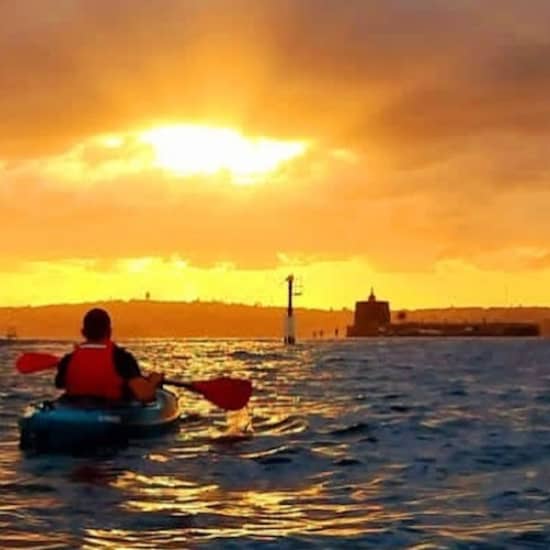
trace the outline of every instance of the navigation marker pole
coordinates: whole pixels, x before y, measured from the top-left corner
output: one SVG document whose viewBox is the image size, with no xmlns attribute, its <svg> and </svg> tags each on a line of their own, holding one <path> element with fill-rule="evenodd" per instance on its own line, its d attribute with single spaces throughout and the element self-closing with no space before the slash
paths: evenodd
<svg viewBox="0 0 550 550">
<path fill-rule="evenodd" d="M 301 295 L 301 291 L 294 289 L 294 277 L 292 274 L 288 276 L 286 280 L 288 284 L 288 299 L 287 314 L 285 318 L 284 333 L 284 343 L 288 345 L 294 345 L 296 342 L 296 329 L 293 305 L 293 296 L 297 296 Z"/>
</svg>

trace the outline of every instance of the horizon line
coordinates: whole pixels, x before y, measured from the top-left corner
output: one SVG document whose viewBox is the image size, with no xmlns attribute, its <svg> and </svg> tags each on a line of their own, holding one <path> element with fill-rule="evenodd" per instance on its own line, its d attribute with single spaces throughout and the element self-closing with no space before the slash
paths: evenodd
<svg viewBox="0 0 550 550">
<path fill-rule="evenodd" d="M 169 300 L 138 298 L 132 298 L 128 299 L 107 299 L 73 302 L 57 302 L 36 304 L 4 305 L 0 304 L 0 309 L 35 309 L 51 307 L 82 306 L 98 304 L 124 304 L 137 303 L 150 304 L 193 305 L 202 304 L 207 305 L 236 306 L 253 308 L 274 309 L 286 309 L 287 305 L 274 305 L 264 304 L 260 302 L 253 303 L 237 302 L 228 302 L 214 299 L 210 300 L 203 300 L 199 299 L 189 300 Z M 452 305 L 442 306 L 416 307 L 408 308 L 404 307 L 392 309 L 392 312 L 405 312 L 439 310 L 456 310 L 479 309 L 483 310 L 500 309 L 550 309 L 550 305 L 531 305 L 518 304 L 514 305 L 492 305 L 488 306 L 476 305 L 464 305 L 458 306 Z M 295 306 L 294 310 L 320 311 L 327 312 L 354 312 L 355 303 L 353 307 L 346 306 L 325 308 L 327 307 Z M 365 301 L 360 299 L 355 302 Z"/>
</svg>

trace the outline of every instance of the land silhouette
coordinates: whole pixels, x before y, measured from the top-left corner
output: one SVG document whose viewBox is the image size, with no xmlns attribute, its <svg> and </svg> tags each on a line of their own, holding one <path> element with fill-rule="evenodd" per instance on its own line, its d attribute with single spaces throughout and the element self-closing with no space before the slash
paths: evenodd
<svg viewBox="0 0 550 550">
<path fill-rule="evenodd" d="M 78 338 L 82 318 L 86 311 L 93 307 L 101 307 L 109 311 L 113 320 L 116 338 L 160 337 L 280 337 L 283 332 L 283 320 L 287 308 L 211 302 L 167 302 L 143 300 L 133 300 L 70 304 L 64 304 L 32 307 L 0 308 L 0 327 L 16 326 L 18 338 Z M 353 313 L 349 310 L 334 311 L 297 308 L 296 313 L 299 337 L 310 336 L 321 331 L 327 337 L 335 334 L 344 335 L 346 325 L 352 321 Z"/>
<path fill-rule="evenodd" d="M 167 302 L 144 300 L 131 300 L 24 307 L 0 307 L 0 337 L 11 327 L 15 327 L 18 338 L 78 339 L 82 316 L 91 307 L 104 307 L 112 315 L 116 338 L 165 337 L 197 337 L 220 338 L 224 337 L 277 338 L 282 337 L 286 307 L 278 307 L 210 302 Z M 546 307 L 474 307 L 408 310 L 392 311 L 392 322 L 402 322 L 404 317 L 408 322 L 455 322 L 532 322 L 540 325 L 542 334 L 550 335 L 550 308 Z M 349 309 L 331 310 L 295 308 L 298 338 L 325 338 L 344 337 L 348 326 L 353 322 L 353 311 Z"/>
</svg>

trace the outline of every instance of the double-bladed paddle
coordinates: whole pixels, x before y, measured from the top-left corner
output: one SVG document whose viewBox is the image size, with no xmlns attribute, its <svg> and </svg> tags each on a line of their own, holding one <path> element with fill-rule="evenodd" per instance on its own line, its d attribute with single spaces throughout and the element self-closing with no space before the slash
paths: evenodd
<svg viewBox="0 0 550 550">
<path fill-rule="evenodd" d="M 221 377 L 213 379 L 187 382 L 169 379 L 164 379 L 163 384 L 184 388 L 201 395 L 206 399 L 220 408 L 227 410 L 239 410 L 246 406 L 252 393 L 252 384 L 250 380 L 225 377 Z M 18 357 L 16 364 L 17 371 L 25 375 L 55 368 L 61 359 L 53 354 L 34 352 L 27 352 Z"/>
</svg>

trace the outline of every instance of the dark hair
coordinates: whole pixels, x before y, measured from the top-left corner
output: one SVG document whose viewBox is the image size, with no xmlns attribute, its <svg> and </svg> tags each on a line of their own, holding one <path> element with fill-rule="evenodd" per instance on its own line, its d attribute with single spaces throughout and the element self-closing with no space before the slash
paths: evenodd
<svg viewBox="0 0 550 550">
<path fill-rule="evenodd" d="M 109 315 L 105 310 L 98 308 L 94 308 L 87 312 L 83 319 L 83 323 L 82 332 L 83 336 L 89 340 L 98 341 L 110 337 L 111 331 L 111 321 Z"/>
</svg>

